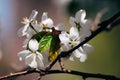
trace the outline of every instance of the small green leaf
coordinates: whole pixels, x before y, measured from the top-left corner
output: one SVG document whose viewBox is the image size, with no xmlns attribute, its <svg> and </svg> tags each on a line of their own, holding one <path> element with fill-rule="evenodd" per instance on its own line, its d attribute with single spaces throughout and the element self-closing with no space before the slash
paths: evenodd
<svg viewBox="0 0 120 80">
<path fill-rule="evenodd" d="M 41 53 L 49 49 L 51 45 L 51 43 L 53 36 L 49 34 L 44 36 L 43 36 L 39 42 L 39 50 Z"/>
<path fill-rule="evenodd" d="M 46 51 L 47 50 L 49 50 L 49 56 L 48 57 L 51 62 L 55 60 L 58 55 L 60 51 L 60 43 L 59 36 L 54 34 L 47 34 L 43 36 L 39 42 L 39 51 L 42 53 Z"/>
</svg>

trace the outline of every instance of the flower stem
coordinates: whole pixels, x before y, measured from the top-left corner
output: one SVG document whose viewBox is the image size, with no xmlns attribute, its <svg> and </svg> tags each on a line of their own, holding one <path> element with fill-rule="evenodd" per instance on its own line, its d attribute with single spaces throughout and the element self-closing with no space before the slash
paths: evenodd
<svg viewBox="0 0 120 80">
<path fill-rule="evenodd" d="M 31 23 L 30 24 L 30 28 L 31 28 L 37 33 L 39 32 L 33 27 Z"/>
</svg>

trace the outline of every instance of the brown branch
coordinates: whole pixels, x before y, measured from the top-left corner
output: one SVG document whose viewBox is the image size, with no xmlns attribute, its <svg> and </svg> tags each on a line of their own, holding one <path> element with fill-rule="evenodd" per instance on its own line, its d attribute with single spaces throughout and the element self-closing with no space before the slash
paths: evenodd
<svg viewBox="0 0 120 80">
<path fill-rule="evenodd" d="M 110 80 L 120 80 L 120 78 L 110 75 L 101 74 L 89 73 L 82 72 L 71 70 L 62 71 L 58 70 L 51 70 L 46 73 L 48 74 L 54 74 L 65 73 L 75 75 L 82 76 L 83 79 L 92 78 L 96 78 Z"/>
<path fill-rule="evenodd" d="M 19 72 L 10 74 L 5 76 L 0 77 L 0 80 L 9 78 L 18 76 L 25 75 L 33 73 L 38 73 L 42 76 L 41 77 L 46 75 L 53 74 L 62 74 L 60 73 L 69 74 L 80 76 L 84 79 L 91 78 L 97 78 L 109 80 L 120 80 L 120 78 L 119 78 L 115 76 L 102 74 L 88 73 L 82 72 L 71 70 L 51 70 L 47 71 L 43 70 L 39 71 L 41 70 L 31 69 L 33 70 Z"/>
<path fill-rule="evenodd" d="M 35 69 L 31 69 L 27 70 L 18 72 L 12 73 L 9 74 L 4 76 L 0 76 L 0 80 L 9 78 L 16 77 L 29 74 L 34 73 L 40 73 L 40 71 Z"/>
<path fill-rule="evenodd" d="M 3 76 L 0 77 L 0 80 L 8 78 L 13 77 L 24 75 L 28 72 L 27 71 L 23 71 L 21 72 L 11 73 L 7 75 Z"/>
</svg>

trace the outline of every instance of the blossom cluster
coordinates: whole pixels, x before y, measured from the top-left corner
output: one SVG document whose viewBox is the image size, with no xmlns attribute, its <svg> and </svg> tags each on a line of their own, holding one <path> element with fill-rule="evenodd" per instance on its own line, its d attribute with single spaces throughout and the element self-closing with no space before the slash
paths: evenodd
<svg viewBox="0 0 120 80">
<path fill-rule="evenodd" d="M 55 26 L 53 21 L 52 19 L 48 17 L 47 12 L 44 12 L 42 15 L 41 21 L 39 23 L 36 19 L 38 12 L 39 11 L 33 10 L 29 18 L 23 18 L 22 24 L 23 22 L 24 26 L 18 30 L 18 36 L 25 36 L 26 38 L 24 42 L 23 41 L 23 46 L 24 50 L 20 51 L 18 54 L 19 60 L 25 60 L 26 64 L 32 68 L 36 68 L 45 69 L 48 64 L 53 61 L 54 61 L 57 56 L 58 56 L 61 51 L 69 50 L 74 47 L 76 46 L 84 40 L 85 40 L 85 38 L 90 36 L 91 34 L 91 23 L 89 20 L 85 19 L 86 15 L 86 14 L 85 10 L 79 10 L 75 15 L 75 17 L 70 17 L 69 21 L 70 25 L 70 30 L 67 32 L 65 29 L 65 28 L 64 24 L 59 24 Z M 87 55 L 88 53 L 93 51 L 93 47 L 87 43 L 81 46 L 77 49 L 70 54 L 72 55 L 69 55 L 69 60 L 74 61 L 75 58 L 77 58 L 82 62 L 83 62 L 87 59 Z"/>
</svg>

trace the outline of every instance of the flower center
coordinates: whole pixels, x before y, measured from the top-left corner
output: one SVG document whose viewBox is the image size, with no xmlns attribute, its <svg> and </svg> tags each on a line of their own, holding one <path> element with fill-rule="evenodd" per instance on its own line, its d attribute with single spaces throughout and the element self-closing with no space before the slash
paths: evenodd
<svg viewBox="0 0 120 80">
<path fill-rule="evenodd" d="M 77 45 L 78 43 L 79 42 L 75 40 L 71 40 L 69 44 L 73 47 Z"/>
<path fill-rule="evenodd" d="M 48 27 L 47 24 L 42 24 L 43 28 L 47 28 Z"/>
</svg>

